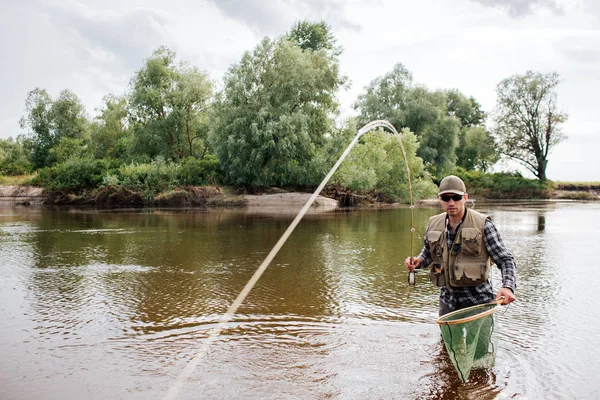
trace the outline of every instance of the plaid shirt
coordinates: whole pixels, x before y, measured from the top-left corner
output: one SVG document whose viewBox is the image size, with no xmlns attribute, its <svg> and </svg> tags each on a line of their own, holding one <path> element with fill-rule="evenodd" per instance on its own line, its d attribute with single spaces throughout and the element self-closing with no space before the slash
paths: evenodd
<svg viewBox="0 0 600 400">
<path fill-rule="evenodd" d="M 485 221 L 484 228 L 484 242 L 487 250 L 494 263 L 499 267 L 502 273 L 502 286 L 509 288 L 514 292 L 516 288 L 516 265 L 513 256 L 506 248 L 496 228 L 489 218 Z M 455 310 L 479 304 L 490 302 L 495 299 L 495 294 L 489 278 L 488 281 L 477 286 L 467 287 L 459 287 L 451 289 L 445 286 L 440 288 L 440 302 L 444 304 L 451 310 Z M 421 259 L 421 268 L 430 265 L 432 261 L 429 242 L 427 238 L 428 225 L 424 238 L 424 246 L 418 257 Z M 451 232 L 448 223 L 448 217 L 446 217 L 446 233 L 448 249 L 450 249 L 455 238 L 462 221 L 457 226 L 455 231 Z"/>
</svg>

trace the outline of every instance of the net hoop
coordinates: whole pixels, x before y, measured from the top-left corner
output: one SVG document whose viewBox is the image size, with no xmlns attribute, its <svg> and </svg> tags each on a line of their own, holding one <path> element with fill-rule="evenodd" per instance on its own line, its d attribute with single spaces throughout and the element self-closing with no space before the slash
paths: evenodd
<svg viewBox="0 0 600 400">
<path fill-rule="evenodd" d="M 451 325 L 460 324 L 473 321 L 486 316 L 490 315 L 494 313 L 500 309 L 500 304 L 503 300 L 499 300 L 491 303 L 486 303 L 469 307 L 454 311 L 450 313 L 444 315 L 436 319 L 436 323 L 439 325 Z M 458 319 L 451 319 L 456 315 L 464 313 L 466 311 L 475 311 L 481 308 L 485 310 L 473 315 L 466 317 Z M 488 307 L 493 306 L 492 309 Z"/>
</svg>

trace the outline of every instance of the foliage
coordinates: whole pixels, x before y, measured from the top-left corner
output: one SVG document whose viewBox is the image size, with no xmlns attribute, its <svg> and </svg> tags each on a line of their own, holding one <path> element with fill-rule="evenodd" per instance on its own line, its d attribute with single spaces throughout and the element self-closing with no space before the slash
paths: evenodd
<svg viewBox="0 0 600 400">
<path fill-rule="evenodd" d="M 446 94 L 447 105 L 446 106 L 448 115 L 453 116 L 459 119 L 463 127 L 476 127 L 484 125 L 486 116 L 484 111 L 482 110 L 479 102 L 477 102 L 475 98 L 471 96 L 468 98 L 456 89 L 452 89 L 445 92 Z"/>
<path fill-rule="evenodd" d="M 330 26 L 323 21 L 317 23 L 313 23 L 308 21 L 299 21 L 292 27 L 291 31 L 287 34 L 287 38 L 303 50 L 309 50 L 316 51 L 323 50 L 334 56 L 338 56 L 342 53 L 342 49 L 336 44 L 336 40 L 331 30 Z"/>
<path fill-rule="evenodd" d="M 92 151 L 95 158 L 111 158 L 125 161 L 128 155 L 129 148 L 131 145 L 131 138 L 132 134 L 130 126 L 128 124 L 128 112 L 126 98 L 113 95 L 108 95 L 103 98 L 104 103 L 96 119 L 91 125 L 91 135 Z"/>
<path fill-rule="evenodd" d="M 457 166 L 461 167 L 468 170 L 473 170 L 488 171 L 499 159 L 499 155 L 496 149 L 495 141 L 491 133 L 481 126 L 477 126 L 461 130 L 458 136 L 459 144 L 456 149 L 457 159 Z"/>
<path fill-rule="evenodd" d="M 363 94 L 359 95 L 354 107 L 359 111 L 358 122 L 360 126 L 364 125 L 370 121 L 383 119 L 389 121 L 397 130 L 405 126 L 405 114 L 407 93 L 411 87 L 413 81 L 412 74 L 407 70 L 403 64 L 399 63 L 394 66 L 392 71 L 382 76 L 377 78 L 370 83 Z"/>
<path fill-rule="evenodd" d="M 246 52 L 240 62 L 232 67 L 225 76 L 224 91 L 216 103 L 214 125 L 210 135 L 211 144 L 219 160 L 226 182 L 235 184 L 258 185 L 313 184 L 323 176 L 321 150 L 327 139 L 327 135 L 333 130 L 331 116 L 339 108 L 334 94 L 346 80 L 338 73 L 338 59 L 322 50 L 304 50 L 287 39 L 274 40 L 264 39 L 253 52 Z"/>
<path fill-rule="evenodd" d="M 130 115 L 134 132 L 132 146 L 134 152 L 147 155 L 152 158 L 160 155 L 167 159 L 181 158 L 194 155 L 194 142 L 199 141 L 205 142 L 207 131 L 207 114 L 212 91 L 212 84 L 206 75 L 197 68 L 184 63 L 175 63 L 176 53 L 165 47 L 159 47 L 132 79 L 129 97 Z"/>
<path fill-rule="evenodd" d="M 503 154 L 521 163 L 541 181 L 546 181 L 546 171 L 549 151 L 565 138 L 561 131 L 560 125 L 567 120 L 567 114 L 558 110 L 556 88 L 559 83 L 559 77 L 557 73 L 543 73 L 528 71 L 523 75 L 514 75 L 500 82 L 497 87 L 498 96 L 495 119 L 495 134 Z"/>
<path fill-rule="evenodd" d="M 48 189 L 81 189 L 98 187 L 102 182 L 105 175 L 113 166 L 110 161 L 104 160 L 95 160 L 88 158 L 82 158 L 72 157 L 51 167 L 46 167 L 40 170 L 37 176 L 31 183 L 41 185 Z"/>
<path fill-rule="evenodd" d="M 551 187 L 549 184 L 533 179 L 524 178 L 520 173 L 516 172 L 510 173 L 506 172 L 496 173 L 487 173 L 480 171 L 467 171 L 461 168 L 457 168 L 453 173 L 464 180 L 468 193 L 472 196 L 481 196 L 485 198 L 503 199 L 512 198 L 547 198 L 551 196 L 549 190 Z"/>
<path fill-rule="evenodd" d="M 0 139 L 0 174 L 12 176 L 28 174 L 32 173 L 32 166 L 27 157 L 26 153 L 26 149 L 23 144 L 21 138 L 14 140 L 11 138 L 6 139 Z"/>
<path fill-rule="evenodd" d="M 81 139 L 66 137 L 61 137 L 58 141 L 48 152 L 48 160 L 51 160 L 52 165 L 65 162 L 72 158 L 87 158 L 90 152 L 89 152 L 87 144 Z"/>
<path fill-rule="evenodd" d="M 436 176 L 443 176 L 453 169 L 456 164 L 474 168 L 483 167 L 487 168 L 498 160 L 487 151 L 474 151 L 470 148 L 466 151 L 458 147 L 461 133 L 465 142 L 468 135 L 470 145 L 476 147 L 482 144 L 488 145 L 491 135 L 478 136 L 473 133 L 467 135 L 468 129 L 476 127 L 484 127 L 485 114 L 481 109 L 481 105 L 472 97 L 467 97 L 455 89 L 431 91 L 421 85 L 414 84 L 411 73 L 401 64 L 396 64 L 392 71 L 374 80 L 359 97 L 354 106 L 360 113 L 358 119 L 361 125 L 375 119 L 386 119 L 398 129 L 406 127 L 416 134 L 420 144 L 418 154 L 424 161 L 429 172 Z"/>
<path fill-rule="evenodd" d="M 202 159 L 197 159 L 193 157 L 187 157 L 181 162 L 178 174 L 178 178 L 181 185 L 206 185 L 215 181 L 219 164 L 215 155 L 208 155 Z"/>
<path fill-rule="evenodd" d="M 50 150 L 63 138 L 79 139 L 83 141 L 89 140 L 88 123 L 84 108 L 78 97 L 69 90 L 63 90 L 54 102 L 45 90 L 37 88 L 28 93 L 26 101 L 26 111 L 20 122 L 21 128 L 29 130 L 29 135 L 31 139 L 31 149 L 30 160 L 35 169 L 53 165 L 57 161 L 49 154 Z"/>
<path fill-rule="evenodd" d="M 178 177 L 180 165 L 170 160 L 166 160 L 159 156 L 154 159 L 151 163 L 139 164 L 132 163 L 127 165 L 121 165 L 118 171 L 119 181 L 118 185 L 123 187 L 153 194 L 167 190 L 171 190 L 175 188 L 179 185 L 179 181 Z"/>
<path fill-rule="evenodd" d="M 456 150 L 458 143 L 458 134 L 460 130 L 460 123 L 456 118 L 450 117 L 444 117 L 438 119 L 435 124 L 427 126 L 421 137 L 421 142 L 422 148 L 418 153 L 427 163 L 431 172 L 438 177 L 444 176 L 454 169 L 456 161 Z"/>
<path fill-rule="evenodd" d="M 411 200 L 405 161 L 398 138 L 381 130 L 377 130 L 366 134 L 353 149 L 332 178 L 332 183 L 338 183 L 356 191 L 363 191 L 376 190 L 384 194 L 394 201 L 401 201 L 407 203 Z M 435 195 L 436 189 L 424 168 L 422 159 L 416 156 L 418 145 L 415 135 L 406 128 L 401 131 L 401 139 L 406 151 L 413 189 L 413 198 L 417 199 Z"/>
</svg>

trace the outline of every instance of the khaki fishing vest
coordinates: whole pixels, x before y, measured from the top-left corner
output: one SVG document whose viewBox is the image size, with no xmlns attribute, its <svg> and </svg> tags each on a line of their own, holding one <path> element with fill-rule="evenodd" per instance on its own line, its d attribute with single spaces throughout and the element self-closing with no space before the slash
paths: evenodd
<svg viewBox="0 0 600 400">
<path fill-rule="evenodd" d="M 430 218 L 428 226 L 427 238 L 429 242 L 432 261 L 430 272 L 430 279 L 437 287 L 446 286 L 450 288 L 456 287 L 475 286 L 487 281 L 492 263 L 484 242 L 484 226 L 487 216 L 472 210 L 468 210 L 464 219 L 460 225 L 454 241 L 449 250 L 447 245 L 446 224 L 446 212 Z"/>
</svg>

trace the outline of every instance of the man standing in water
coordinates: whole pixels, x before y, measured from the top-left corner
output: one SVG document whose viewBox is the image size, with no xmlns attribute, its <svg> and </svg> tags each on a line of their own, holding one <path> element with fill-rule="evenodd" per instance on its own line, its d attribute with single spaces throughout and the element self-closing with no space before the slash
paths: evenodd
<svg viewBox="0 0 600 400">
<path fill-rule="evenodd" d="M 440 316 L 456 310 L 471 306 L 490 302 L 503 297 L 502 305 L 507 305 L 515 300 L 514 291 L 516 287 L 515 264 L 514 258 L 506 248 L 495 226 L 487 216 L 465 207 L 468 196 L 464 182 L 458 176 L 450 175 L 441 180 L 438 194 L 444 212 L 430 218 L 424 237 L 424 246 L 418 257 L 408 257 L 405 261 L 406 268 L 410 271 L 431 265 L 430 280 L 440 288 L 439 311 Z M 493 288 L 489 278 L 490 270 L 494 262 L 502 272 L 502 288 L 494 295 Z"/>
</svg>

